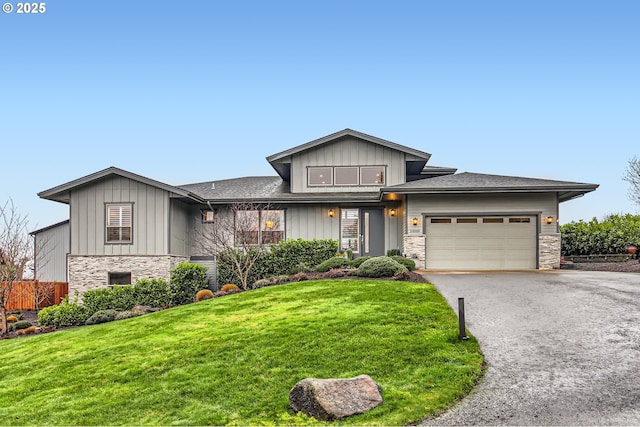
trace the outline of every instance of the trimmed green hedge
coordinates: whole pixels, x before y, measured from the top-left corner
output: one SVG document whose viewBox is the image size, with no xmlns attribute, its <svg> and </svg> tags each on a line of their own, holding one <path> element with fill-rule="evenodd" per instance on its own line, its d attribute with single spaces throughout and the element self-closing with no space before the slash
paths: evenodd
<svg viewBox="0 0 640 427">
<path fill-rule="evenodd" d="M 249 282 L 250 288 L 257 280 L 280 275 L 311 271 L 320 263 L 334 256 L 338 249 L 338 241 L 331 239 L 289 239 L 276 244 L 272 244 L 260 254 L 257 261 L 249 273 Z M 218 255 L 218 273 L 217 280 L 218 284 L 231 283 L 237 283 L 238 279 L 233 275 L 230 266 L 232 257 L 241 255 L 229 250 Z M 262 250 L 258 248 L 251 248 L 257 250 Z"/>
<path fill-rule="evenodd" d="M 200 264 L 185 262 L 181 262 L 172 270 L 170 279 L 173 305 L 180 305 L 192 303 L 197 292 L 208 287 L 208 280 L 206 276 L 207 268 Z"/>
<path fill-rule="evenodd" d="M 585 255 L 608 254 L 621 254 L 626 253 L 626 246 L 631 245 L 640 246 L 640 215 L 621 214 L 613 214 L 605 217 L 601 220 L 594 218 L 588 222 L 582 220 L 559 226 L 562 234 L 562 255 Z"/>
</svg>

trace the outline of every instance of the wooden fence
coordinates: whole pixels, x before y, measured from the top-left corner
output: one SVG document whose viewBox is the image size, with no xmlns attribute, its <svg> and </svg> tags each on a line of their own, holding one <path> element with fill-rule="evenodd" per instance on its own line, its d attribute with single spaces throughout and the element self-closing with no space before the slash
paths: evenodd
<svg viewBox="0 0 640 427">
<path fill-rule="evenodd" d="M 7 310 L 35 310 L 37 302 L 38 308 L 47 307 L 61 302 L 68 293 L 68 282 L 63 282 L 20 281 L 11 283 L 11 287 L 8 299 Z M 1 286 L 8 286 L 4 282 Z"/>
</svg>

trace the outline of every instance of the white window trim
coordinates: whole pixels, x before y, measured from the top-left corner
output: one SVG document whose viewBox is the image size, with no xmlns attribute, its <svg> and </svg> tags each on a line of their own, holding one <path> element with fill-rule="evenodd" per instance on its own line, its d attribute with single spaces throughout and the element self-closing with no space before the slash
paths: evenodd
<svg viewBox="0 0 640 427">
<path fill-rule="evenodd" d="M 105 207 L 105 240 L 106 244 L 131 244 L 133 241 L 133 203 L 107 203 Z M 109 228 L 117 228 L 121 229 L 119 233 L 120 237 L 122 237 L 122 229 L 129 228 L 129 239 L 125 240 L 121 239 L 117 240 L 109 240 Z M 113 225 L 109 223 L 111 217 L 109 211 L 114 208 L 119 208 L 118 220 L 119 224 L 117 225 Z M 123 215 L 123 208 L 129 208 L 129 225 L 123 225 L 125 218 Z"/>
</svg>

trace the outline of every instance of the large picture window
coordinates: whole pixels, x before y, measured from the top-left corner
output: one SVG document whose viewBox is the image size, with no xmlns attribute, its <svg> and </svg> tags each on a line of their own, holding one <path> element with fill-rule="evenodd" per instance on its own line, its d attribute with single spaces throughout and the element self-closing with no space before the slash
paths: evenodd
<svg viewBox="0 0 640 427">
<path fill-rule="evenodd" d="M 106 239 L 107 243 L 130 243 L 132 240 L 132 204 L 108 204 L 106 207 Z"/>
<path fill-rule="evenodd" d="M 277 243 L 285 238 L 285 218 L 283 210 L 240 210 L 236 212 L 235 226 L 236 234 L 236 246 L 259 245 Z"/>
</svg>

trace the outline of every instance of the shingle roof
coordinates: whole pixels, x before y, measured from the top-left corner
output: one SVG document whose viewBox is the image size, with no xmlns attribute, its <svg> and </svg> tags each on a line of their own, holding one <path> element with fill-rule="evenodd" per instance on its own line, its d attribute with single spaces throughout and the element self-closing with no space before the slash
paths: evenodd
<svg viewBox="0 0 640 427">
<path fill-rule="evenodd" d="M 215 204 L 220 204 L 238 202 L 267 202 L 272 203 L 285 202 L 312 203 L 338 201 L 368 202 L 379 200 L 379 192 L 337 193 L 291 193 L 288 183 L 278 176 L 264 176 L 260 177 L 246 177 L 234 179 L 219 180 L 179 186 L 177 187 L 196 195 Z"/>
<path fill-rule="evenodd" d="M 432 194 L 478 193 L 505 192 L 559 192 L 561 202 L 580 196 L 597 188 L 598 184 L 593 184 L 532 178 L 472 173 L 462 173 L 418 180 L 382 189 L 383 193 L 413 194 L 417 193 Z"/>
</svg>

